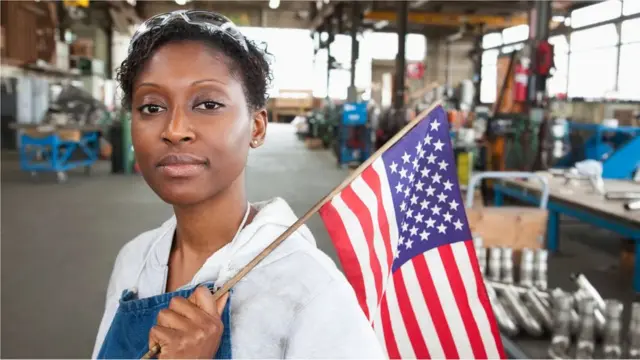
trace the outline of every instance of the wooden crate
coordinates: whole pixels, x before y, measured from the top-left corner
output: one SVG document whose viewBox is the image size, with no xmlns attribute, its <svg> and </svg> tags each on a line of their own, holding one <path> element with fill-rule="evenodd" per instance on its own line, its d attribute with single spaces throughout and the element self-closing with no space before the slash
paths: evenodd
<svg viewBox="0 0 640 360">
<path fill-rule="evenodd" d="M 466 210 L 471 232 L 475 235 L 482 236 L 484 247 L 496 247 L 500 246 L 512 248 L 516 252 L 524 248 L 530 248 L 534 249 L 543 248 L 545 244 L 540 240 L 545 238 L 548 214 L 546 209 L 533 208 L 529 207 L 508 207 L 476 207 Z"/>
</svg>

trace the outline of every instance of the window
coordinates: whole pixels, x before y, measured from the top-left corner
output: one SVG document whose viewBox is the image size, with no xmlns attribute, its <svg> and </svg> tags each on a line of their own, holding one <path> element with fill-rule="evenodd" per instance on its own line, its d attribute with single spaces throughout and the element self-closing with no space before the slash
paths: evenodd
<svg viewBox="0 0 640 360">
<path fill-rule="evenodd" d="M 491 103 L 495 102 L 497 94 L 497 62 L 500 51 L 501 50 L 496 49 L 492 50 L 483 51 L 481 62 L 482 62 L 481 72 L 480 95 L 480 101 L 483 103 Z"/>
<path fill-rule="evenodd" d="M 627 44 L 621 46 L 620 53 L 620 65 L 618 77 L 618 94 L 620 99 L 627 100 L 633 100 L 640 101 L 640 67 L 638 67 L 638 59 L 640 59 L 640 41 L 639 43 Z"/>
<path fill-rule="evenodd" d="M 597 48 L 601 47 L 614 46 L 618 43 L 618 36 L 615 24 L 606 24 L 608 25 L 599 26 L 594 28 L 578 31 L 574 31 L 571 35 L 571 40 L 570 47 L 572 52 Z"/>
<path fill-rule="evenodd" d="M 568 69 L 569 65 L 569 45 L 566 36 L 560 34 L 560 36 L 549 37 L 549 41 L 554 47 L 554 60 L 555 70 L 552 76 L 547 81 L 547 91 L 550 96 L 555 96 L 561 94 L 567 94 Z"/>
<path fill-rule="evenodd" d="M 624 0 L 623 5 L 623 15 L 627 16 L 630 15 L 640 13 L 640 1 L 636 0 Z"/>
<path fill-rule="evenodd" d="M 608 47 L 598 49 L 571 53 L 570 58 L 568 97 L 600 98 L 604 97 L 609 93 L 614 90 L 616 77 L 617 55 L 617 47 Z"/>
<path fill-rule="evenodd" d="M 615 19 L 621 15 L 622 7 L 620 0 L 607 0 L 594 5 L 585 7 L 572 11 L 571 16 L 571 26 L 574 28 L 582 27 L 609 20 Z"/>
<path fill-rule="evenodd" d="M 484 34 L 482 41 L 482 46 L 484 49 L 496 47 L 502 45 L 502 34 L 500 33 L 490 33 L 485 35 Z"/>
<path fill-rule="evenodd" d="M 640 42 L 640 18 L 635 18 L 637 19 L 627 20 L 622 22 L 621 29 L 621 42 L 623 43 L 636 42 Z M 637 2 L 640 3 L 640 1 Z"/>
<path fill-rule="evenodd" d="M 360 58 L 366 58 L 380 60 L 395 60 L 398 50 L 398 37 L 396 33 L 368 32 L 364 34 L 360 49 Z M 409 61 L 423 61 L 426 55 L 426 40 L 424 36 L 419 34 L 408 34 L 405 39 L 405 58 Z"/>
<path fill-rule="evenodd" d="M 267 28 L 247 27 L 241 27 L 240 31 L 249 39 L 266 44 L 268 52 L 272 54 L 271 62 L 272 60 L 273 80 L 269 94 L 274 97 L 278 96 L 280 90 L 293 90 L 308 91 L 314 89 L 314 77 L 308 75 L 313 73 L 314 69 L 313 49 L 313 41 L 308 30 L 300 29 Z M 293 47 L 297 51 L 290 51 Z"/>
<path fill-rule="evenodd" d="M 505 44 L 520 42 L 528 39 L 529 35 L 529 25 L 519 25 L 507 28 L 502 31 L 502 42 Z"/>
</svg>

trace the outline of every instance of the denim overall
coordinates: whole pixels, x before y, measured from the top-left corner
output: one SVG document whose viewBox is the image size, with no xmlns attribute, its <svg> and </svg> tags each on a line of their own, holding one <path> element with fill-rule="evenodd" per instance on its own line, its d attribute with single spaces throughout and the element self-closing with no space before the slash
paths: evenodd
<svg viewBox="0 0 640 360">
<path fill-rule="evenodd" d="M 98 359 L 115 358 L 139 359 L 149 351 L 149 332 L 156 323 L 157 316 L 160 311 L 168 307 L 172 298 L 179 296 L 187 298 L 193 293 L 197 286 L 138 300 L 136 291 L 124 290 L 120 299 L 118 308 L 97 357 Z M 221 317 L 224 328 L 219 347 L 214 359 L 232 359 L 230 324 L 230 304 L 232 295 L 231 291 Z M 235 235 L 229 245 L 233 246 L 240 232 L 244 227 L 251 212 L 251 205 L 247 203 L 247 208 L 243 219 Z M 150 254 L 147 255 L 138 275 L 138 281 Z M 214 283 L 200 284 L 213 290 Z"/>
<path fill-rule="evenodd" d="M 97 357 L 101 359 L 139 359 L 149 350 L 149 332 L 156 322 L 159 311 L 168 307 L 171 299 L 177 296 L 188 298 L 197 287 L 186 289 L 142 299 L 136 299 L 136 293 L 130 290 L 125 290 L 120 298 L 119 306 Z M 219 347 L 214 359 L 231 359 L 230 310 L 230 303 L 231 299 L 229 296 L 221 317 L 224 328 Z M 213 285 L 206 285 L 211 289 Z"/>
</svg>

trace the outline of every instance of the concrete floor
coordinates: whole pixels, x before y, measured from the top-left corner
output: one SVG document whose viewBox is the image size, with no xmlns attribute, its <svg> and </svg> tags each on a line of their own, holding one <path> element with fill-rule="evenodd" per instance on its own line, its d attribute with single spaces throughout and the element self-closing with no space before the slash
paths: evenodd
<svg viewBox="0 0 640 360">
<path fill-rule="evenodd" d="M 15 153 L 2 155 L 1 222 L 2 249 L 1 256 L 2 312 L 1 357 L 6 358 L 85 358 L 91 355 L 94 339 L 103 309 L 106 286 L 115 256 L 122 245 L 141 232 L 157 226 L 171 215 L 171 209 L 154 195 L 139 176 L 116 176 L 109 174 L 109 163 L 98 164 L 89 178 L 80 171 L 70 173 L 68 183 L 56 184 L 54 176 L 41 176 L 35 179 L 19 171 Z M 296 138 L 290 126 L 271 124 L 265 147 L 251 153 L 248 169 L 248 187 L 250 200 L 261 200 L 277 196 L 285 198 L 300 216 L 346 177 L 348 171 L 337 169 L 334 156 L 326 151 L 309 151 Z M 609 234 L 599 232 L 574 222 L 564 222 L 562 254 L 553 257 L 550 267 L 550 284 L 568 284 L 568 271 L 585 271 L 594 282 L 601 285 L 604 296 L 626 296 L 630 294 L 629 278 L 617 276 L 619 272 L 611 266 L 616 264 L 619 242 Z M 316 236 L 319 247 L 335 259 L 335 252 L 320 219 L 316 216 L 308 224 Z M 540 343 L 523 341 L 527 348 L 537 353 L 542 350 Z"/>
</svg>

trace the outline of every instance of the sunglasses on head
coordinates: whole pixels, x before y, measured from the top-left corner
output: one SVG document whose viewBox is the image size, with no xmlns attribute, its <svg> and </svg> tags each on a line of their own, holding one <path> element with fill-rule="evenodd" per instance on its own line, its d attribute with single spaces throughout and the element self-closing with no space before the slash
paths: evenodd
<svg viewBox="0 0 640 360">
<path fill-rule="evenodd" d="M 129 54 L 140 37 L 148 32 L 162 27 L 176 21 L 183 21 L 189 24 L 197 26 L 211 34 L 222 34 L 230 38 L 246 51 L 248 51 L 248 46 L 245 38 L 240 32 L 232 21 L 224 16 L 213 12 L 193 10 L 179 10 L 161 14 L 152 17 L 140 25 L 134 34 L 130 42 L 129 49 Z"/>
</svg>

